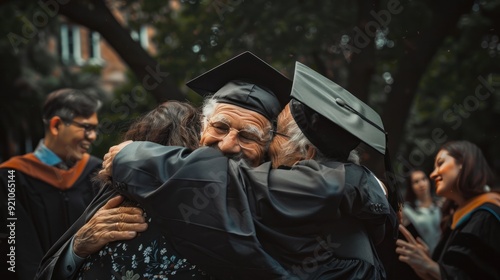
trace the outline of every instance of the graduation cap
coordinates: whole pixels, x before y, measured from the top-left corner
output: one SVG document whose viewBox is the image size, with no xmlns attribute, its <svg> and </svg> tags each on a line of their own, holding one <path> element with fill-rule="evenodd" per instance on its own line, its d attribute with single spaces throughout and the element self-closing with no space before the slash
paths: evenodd
<svg viewBox="0 0 500 280">
<path fill-rule="evenodd" d="M 286 77 L 264 61 L 253 54 L 247 51 L 223 63 L 186 83 L 187 86 L 204 97 L 213 94 L 218 103 L 226 103 L 234 105 L 260 113 L 272 122 L 273 122 L 284 107 L 289 101 L 292 81 Z"/>
<path fill-rule="evenodd" d="M 386 150 L 387 136 L 380 115 L 367 105 L 342 87 L 306 66 L 296 61 L 293 84 L 291 93 L 290 110 L 293 117 L 300 129 L 313 145 L 317 147 L 324 155 L 337 160 L 347 160 L 350 151 L 357 147 L 359 143 L 363 142 L 384 156 L 386 172 L 393 172 L 388 151 Z M 389 199 L 394 210 L 398 208 L 402 198 L 394 182 L 389 179 L 390 195 Z"/>
<path fill-rule="evenodd" d="M 295 120 L 302 131 L 311 142 L 323 153 L 328 156 L 346 155 L 362 141 L 384 155 L 386 148 L 386 135 L 381 118 L 374 110 L 339 85 L 297 61 L 296 65 L 293 84 L 291 93 L 291 97 L 300 102 L 292 102 L 290 109 Z"/>
</svg>

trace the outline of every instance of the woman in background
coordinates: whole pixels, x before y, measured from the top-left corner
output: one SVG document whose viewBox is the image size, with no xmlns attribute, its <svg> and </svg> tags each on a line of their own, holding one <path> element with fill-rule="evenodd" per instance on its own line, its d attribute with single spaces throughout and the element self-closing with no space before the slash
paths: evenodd
<svg viewBox="0 0 500 280">
<path fill-rule="evenodd" d="M 405 204 L 403 208 L 403 224 L 410 232 L 414 236 L 420 238 L 426 243 L 429 248 L 429 251 L 432 253 L 440 238 L 441 234 L 440 224 L 441 220 L 441 210 L 437 199 L 433 197 L 431 183 L 428 177 L 424 171 L 417 169 L 409 171 L 409 176 L 407 180 L 407 188 L 405 198 Z"/>
<path fill-rule="evenodd" d="M 397 251 L 400 260 L 410 265 L 422 279 L 500 279 L 500 213 L 500 191 L 494 188 L 494 176 L 481 151 L 476 145 L 466 141 L 455 141 L 447 143 L 441 147 L 435 159 L 435 168 L 430 176 L 436 185 L 436 194 L 445 198 L 450 210 L 442 213 L 451 213 L 450 217 L 443 217 L 447 223 L 442 235 L 442 239 L 436 247 L 432 259 L 426 246 L 420 241 L 415 240 L 411 234 L 403 226 L 399 226 L 401 231 L 408 241 L 397 240 Z"/>
</svg>

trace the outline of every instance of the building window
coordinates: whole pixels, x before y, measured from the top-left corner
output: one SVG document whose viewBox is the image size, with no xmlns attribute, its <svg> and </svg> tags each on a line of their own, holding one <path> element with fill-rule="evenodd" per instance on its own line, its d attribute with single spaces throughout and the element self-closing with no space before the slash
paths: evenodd
<svg viewBox="0 0 500 280">
<path fill-rule="evenodd" d="M 100 34 L 97 32 L 93 31 L 89 31 L 88 36 L 89 36 L 88 40 L 89 46 L 89 62 L 92 64 L 101 64 L 102 62 L 101 52 L 100 45 Z"/>
<path fill-rule="evenodd" d="M 138 31 L 133 30 L 131 33 L 131 36 L 134 40 L 139 42 L 144 49 L 147 49 L 149 45 L 148 30 L 146 26 L 142 26 Z"/>
<path fill-rule="evenodd" d="M 84 62 L 81 56 L 81 52 L 80 31 L 78 26 L 63 24 L 62 23 L 60 33 L 60 55 L 61 59 L 64 64 L 76 64 L 80 65 Z"/>
</svg>

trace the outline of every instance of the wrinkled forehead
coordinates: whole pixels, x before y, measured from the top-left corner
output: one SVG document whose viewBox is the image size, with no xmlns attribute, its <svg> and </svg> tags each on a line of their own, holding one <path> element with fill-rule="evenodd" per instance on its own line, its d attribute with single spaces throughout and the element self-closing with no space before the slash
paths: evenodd
<svg viewBox="0 0 500 280">
<path fill-rule="evenodd" d="M 225 123 L 236 129 L 242 129 L 250 127 L 255 127 L 262 131 L 270 130 L 271 125 L 270 121 L 264 116 L 254 111 L 242 108 L 238 106 L 230 104 L 222 103 L 217 104 L 213 114 L 210 118 L 210 122 L 220 121 Z"/>
</svg>

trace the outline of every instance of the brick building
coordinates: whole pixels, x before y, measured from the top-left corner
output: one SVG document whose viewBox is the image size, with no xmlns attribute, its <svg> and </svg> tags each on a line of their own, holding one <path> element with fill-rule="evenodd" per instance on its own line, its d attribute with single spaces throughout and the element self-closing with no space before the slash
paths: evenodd
<svg viewBox="0 0 500 280">
<path fill-rule="evenodd" d="M 71 69 L 76 71 L 83 66 L 90 65 L 102 67 L 102 75 L 99 84 L 105 91 L 111 93 L 115 87 L 125 82 L 126 77 L 125 74 L 127 67 L 111 46 L 101 37 L 99 33 L 80 25 L 71 23 L 68 19 L 63 18 L 57 38 L 54 38 L 50 44 L 53 52 L 57 52 L 58 56 L 63 64 Z M 140 43 L 143 48 L 147 50 L 150 54 L 154 55 L 156 50 L 150 39 L 154 34 L 154 29 L 145 25 L 136 30 L 131 30 L 130 34 L 132 38 Z M 111 8 L 114 15 L 122 25 L 126 26 L 127 18 L 127 10 L 116 8 Z"/>
</svg>

